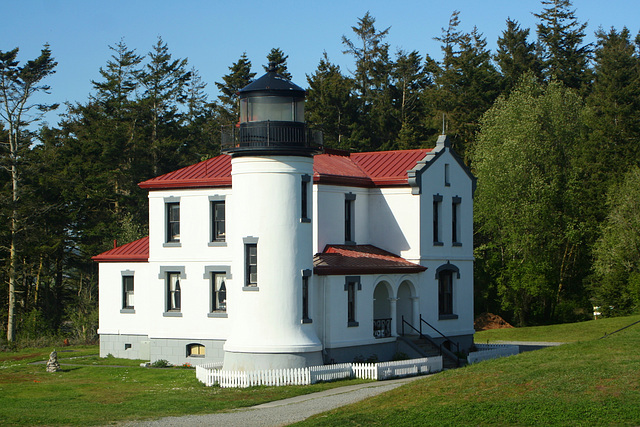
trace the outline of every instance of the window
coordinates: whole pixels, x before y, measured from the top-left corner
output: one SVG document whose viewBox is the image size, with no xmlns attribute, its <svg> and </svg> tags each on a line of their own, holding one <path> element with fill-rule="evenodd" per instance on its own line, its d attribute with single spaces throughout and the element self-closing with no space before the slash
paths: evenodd
<svg viewBox="0 0 640 427">
<path fill-rule="evenodd" d="M 179 202 L 166 202 L 166 243 L 175 243 L 180 241 L 180 206 Z"/>
<path fill-rule="evenodd" d="M 211 242 L 224 242 L 226 237 L 225 224 L 225 201 L 211 201 Z"/>
<path fill-rule="evenodd" d="M 122 289 L 123 293 L 122 306 L 123 309 L 134 309 L 134 275 L 122 275 Z"/>
<path fill-rule="evenodd" d="M 167 296 L 166 311 L 180 311 L 181 307 L 181 295 L 180 276 L 180 272 L 167 272 Z"/>
<path fill-rule="evenodd" d="M 211 272 L 211 284 L 212 288 L 211 293 L 211 307 L 210 312 L 226 312 L 226 272 Z"/>
<path fill-rule="evenodd" d="M 354 233 L 354 218 L 355 202 L 356 194 L 349 193 L 345 195 L 345 244 L 355 244 Z"/>
<path fill-rule="evenodd" d="M 245 243 L 245 287 L 257 287 L 257 243 Z"/>
<path fill-rule="evenodd" d="M 356 311 L 357 307 L 356 300 L 356 291 L 361 289 L 361 285 L 359 276 L 346 276 L 345 291 L 347 291 L 347 319 L 349 327 L 360 325 L 356 320 Z"/>
<path fill-rule="evenodd" d="M 310 222 L 309 215 L 309 199 L 308 195 L 309 191 L 310 176 L 306 174 L 301 176 L 301 222 Z"/>
<path fill-rule="evenodd" d="M 444 167 L 444 182 L 445 186 L 450 186 L 450 166 L 449 164 L 445 164 Z"/>
<path fill-rule="evenodd" d="M 309 316 L 309 278 L 311 275 L 311 270 L 303 270 L 302 285 L 302 323 L 311 323 L 312 321 Z"/>
<path fill-rule="evenodd" d="M 452 202 L 452 242 L 453 246 L 461 246 L 460 239 L 460 224 L 459 220 L 461 199 L 460 197 L 453 197 Z"/>
<path fill-rule="evenodd" d="M 439 315 L 448 315 L 453 314 L 453 275 L 451 270 L 441 271 L 439 277 Z"/>
<path fill-rule="evenodd" d="M 440 212 L 441 208 L 442 196 L 440 195 L 434 195 L 433 198 L 433 239 L 434 245 L 442 245 L 442 242 L 440 240 Z"/>
<path fill-rule="evenodd" d="M 201 344 L 191 344 L 187 345 L 187 357 L 205 357 L 205 346 Z"/>
</svg>

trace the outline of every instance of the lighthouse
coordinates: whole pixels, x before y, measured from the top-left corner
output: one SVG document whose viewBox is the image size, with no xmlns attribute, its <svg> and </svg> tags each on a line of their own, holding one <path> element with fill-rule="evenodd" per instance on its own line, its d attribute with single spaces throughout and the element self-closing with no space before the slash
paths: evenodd
<svg viewBox="0 0 640 427">
<path fill-rule="evenodd" d="M 228 314 L 233 326 L 224 347 L 224 370 L 253 370 L 306 367 L 322 364 L 322 345 L 306 312 L 309 295 L 308 289 L 313 270 L 312 209 L 313 156 L 321 150 L 321 135 L 308 130 L 304 122 L 304 90 L 276 73 L 272 62 L 267 73 L 239 91 L 240 123 L 223 134 L 223 151 L 232 157 L 232 200 L 230 212 L 233 219 L 233 259 L 238 261 L 233 268 L 233 285 L 228 287 Z"/>
</svg>

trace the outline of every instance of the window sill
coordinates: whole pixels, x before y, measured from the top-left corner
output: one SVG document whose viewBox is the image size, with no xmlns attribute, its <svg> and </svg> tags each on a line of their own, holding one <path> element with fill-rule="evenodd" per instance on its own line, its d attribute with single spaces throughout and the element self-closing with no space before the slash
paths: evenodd
<svg viewBox="0 0 640 427">
<path fill-rule="evenodd" d="M 439 315 L 439 320 L 451 320 L 458 319 L 458 315 L 456 314 L 441 314 L 443 315 Z"/>
<path fill-rule="evenodd" d="M 358 244 L 354 241 L 345 241 L 345 243 L 343 244 L 348 245 L 354 245 Z"/>
<path fill-rule="evenodd" d="M 163 317 L 182 317 L 182 313 L 178 311 L 168 311 L 170 312 L 165 312 L 163 313 Z"/>
<path fill-rule="evenodd" d="M 454 242 L 453 241 L 452 246 L 457 247 L 462 247 L 462 243 L 458 242 Z"/>
<path fill-rule="evenodd" d="M 208 245 L 210 247 L 225 247 L 227 246 L 227 242 L 225 241 L 212 241 L 214 242 L 209 242 Z"/>
<path fill-rule="evenodd" d="M 433 242 L 433 245 L 436 246 L 442 246 L 444 245 L 443 242 Z"/>
<path fill-rule="evenodd" d="M 207 316 L 209 318 L 227 318 L 228 316 L 226 312 L 210 312 L 212 313 L 208 313 Z"/>
<path fill-rule="evenodd" d="M 300 222 L 303 223 L 311 223 L 311 219 L 309 218 L 300 218 Z"/>
<path fill-rule="evenodd" d="M 359 322 L 355 321 L 351 322 L 348 322 L 348 327 L 357 327 L 359 326 Z"/>
<path fill-rule="evenodd" d="M 259 287 L 255 286 L 245 286 L 241 289 L 244 291 L 259 291 Z"/>
<path fill-rule="evenodd" d="M 181 247 L 181 243 L 179 242 L 165 242 L 164 244 L 163 242 L 163 247 Z"/>
<path fill-rule="evenodd" d="M 303 324 L 311 324 L 313 322 L 312 319 L 302 319 L 301 322 Z"/>
<path fill-rule="evenodd" d="M 133 308 L 124 308 L 120 310 L 120 313 L 125 314 L 125 313 L 130 314 L 135 314 L 135 309 Z"/>
<path fill-rule="evenodd" d="M 191 358 L 205 358 L 205 355 L 189 355 L 186 357 Z"/>
</svg>

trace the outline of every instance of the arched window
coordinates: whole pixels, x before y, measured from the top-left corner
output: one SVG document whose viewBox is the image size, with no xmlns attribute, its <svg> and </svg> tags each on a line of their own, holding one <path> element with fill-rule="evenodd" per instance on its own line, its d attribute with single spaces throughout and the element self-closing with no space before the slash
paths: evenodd
<svg viewBox="0 0 640 427">
<path fill-rule="evenodd" d="M 454 319 L 459 317 L 454 312 L 454 302 L 455 280 L 460 278 L 459 269 L 454 265 L 448 263 L 439 267 L 436 271 L 436 278 L 438 281 L 438 285 L 439 319 Z"/>
</svg>

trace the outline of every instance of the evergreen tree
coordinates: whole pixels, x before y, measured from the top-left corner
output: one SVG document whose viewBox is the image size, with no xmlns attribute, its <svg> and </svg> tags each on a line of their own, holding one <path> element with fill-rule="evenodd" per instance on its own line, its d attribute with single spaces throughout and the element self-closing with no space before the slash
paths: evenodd
<svg viewBox="0 0 640 427">
<path fill-rule="evenodd" d="M 221 103 L 220 115 L 223 124 L 237 124 L 239 117 L 238 92 L 253 81 L 256 73 L 251 72 L 251 61 L 247 58 L 246 53 L 243 53 L 238 61 L 233 64 L 229 67 L 230 73 L 222 77 L 223 83 L 216 82 L 215 84 L 221 93 L 218 97 Z"/>
<path fill-rule="evenodd" d="M 446 132 L 451 136 L 452 144 L 458 153 L 466 157 L 465 151 L 474 139 L 479 127 L 478 122 L 483 113 L 489 109 L 500 92 L 500 76 L 491 62 L 491 55 L 486 46 L 486 41 L 474 26 L 472 33 L 463 33 L 459 31 L 459 11 L 454 11 L 451 17 L 448 28 L 442 30 L 442 36 L 434 38 L 442 43 L 443 59 L 435 77 L 436 90 L 434 96 L 434 102 L 438 110 L 446 116 Z"/>
<path fill-rule="evenodd" d="M 288 55 L 285 55 L 283 51 L 279 48 L 272 48 L 267 57 L 268 64 L 273 63 L 275 64 L 275 69 L 276 73 L 282 76 L 288 80 L 292 80 L 292 76 L 289 72 L 287 68 L 287 63 Z M 266 73 L 269 69 L 269 66 L 263 66 Z"/>
<path fill-rule="evenodd" d="M 356 37 L 354 41 L 343 35 L 342 42 L 346 47 L 343 53 L 352 55 L 355 60 L 354 83 L 355 93 L 359 101 L 357 122 L 352 125 L 351 136 L 351 148 L 357 151 L 375 150 L 391 143 L 396 136 L 399 126 L 395 126 L 392 114 L 391 74 L 392 66 L 388 53 L 389 45 L 383 41 L 388 34 L 390 27 L 378 32 L 375 26 L 375 19 L 367 12 L 364 17 L 358 20 L 358 25 L 351 27 Z"/>
<path fill-rule="evenodd" d="M 48 93 L 49 86 L 41 82 L 47 77 L 54 73 L 57 64 L 51 55 L 50 47 L 45 44 L 39 56 L 33 60 L 29 60 L 24 66 L 20 66 L 17 57 L 19 48 L 6 52 L 0 51 L 0 119 L 6 127 L 7 142 L 2 142 L 2 152 L 1 165 L 10 174 L 10 199 L 8 205 L 9 240 L 8 245 L 9 251 L 7 341 L 13 342 L 15 338 L 16 290 L 18 284 L 19 244 L 22 218 L 20 214 L 21 194 L 23 190 L 21 186 L 23 162 L 32 142 L 32 136 L 28 129 L 29 125 L 40 119 L 44 113 L 56 108 L 58 104 L 36 104 L 32 98 L 39 93 Z"/>
<path fill-rule="evenodd" d="M 339 66 L 331 63 L 325 51 L 316 70 L 311 76 L 307 75 L 308 88 L 305 105 L 305 120 L 310 126 L 323 132 L 325 146 L 345 149 L 349 149 L 349 129 L 355 119 L 356 111 L 355 101 L 352 95 L 353 81 L 341 73 Z"/>
<path fill-rule="evenodd" d="M 182 159 L 181 166 L 185 166 L 217 155 L 220 151 L 220 121 L 218 115 L 219 110 L 215 104 L 208 101 L 208 96 L 204 91 L 207 84 L 203 82 L 197 70 L 194 67 L 191 71 L 192 77 L 187 90 L 187 109 L 185 127 L 186 135 L 181 148 Z"/>
<path fill-rule="evenodd" d="M 432 81 L 426 71 L 422 58 L 416 50 L 408 53 L 398 50 L 395 63 L 392 71 L 394 108 L 395 118 L 400 124 L 400 129 L 394 146 L 389 148 L 409 149 L 418 147 L 426 140 L 429 135 L 424 128 L 423 121 L 426 104 L 422 101 L 422 97 L 428 87 L 432 85 Z"/>
<path fill-rule="evenodd" d="M 495 59 L 501 71 L 505 91 L 509 92 L 518 82 L 524 73 L 529 72 L 542 81 L 542 64 L 535 43 L 530 43 L 527 41 L 530 30 L 521 28 L 517 21 L 507 19 L 507 28 L 503 32 L 497 43 L 498 47 Z"/>
<path fill-rule="evenodd" d="M 150 126 L 149 139 L 153 174 L 157 175 L 168 172 L 176 168 L 177 163 L 173 160 L 181 144 L 177 131 L 181 120 L 178 107 L 186 102 L 186 86 L 191 77 L 190 72 L 186 71 L 187 59 L 172 59 L 167 46 L 160 36 L 148 55 L 149 61 L 145 66 L 141 74 L 141 82 L 145 88 L 143 99 L 148 106 Z"/>
<path fill-rule="evenodd" d="M 544 53 L 545 74 L 548 79 L 553 78 L 559 80 L 568 87 L 578 89 L 582 88 L 590 82 L 588 64 L 591 48 L 590 44 L 583 44 L 584 34 L 587 23 L 579 23 L 575 15 L 575 10 L 571 10 L 571 0 L 542 0 L 542 4 L 546 6 L 540 14 L 533 14 L 541 21 L 537 26 L 538 38 Z"/>
</svg>

